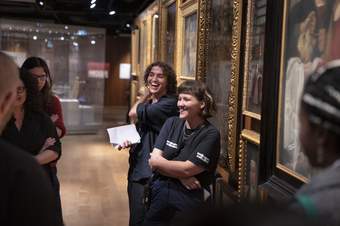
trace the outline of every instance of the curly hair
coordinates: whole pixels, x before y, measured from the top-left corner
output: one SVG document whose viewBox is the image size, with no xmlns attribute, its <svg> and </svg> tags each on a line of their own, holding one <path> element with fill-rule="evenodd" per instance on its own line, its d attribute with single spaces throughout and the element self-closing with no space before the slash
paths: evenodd
<svg viewBox="0 0 340 226">
<path fill-rule="evenodd" d="M 203 101 L 205 105 L 205 106 L 202 112 L 202 116 L 206 119 L 212 116 L 212 113 L 216 111 L 216 107 L 215 102 L 211 93 L 207 86 L 202 82 L 194 80 L 188 80 L 184 82 L 178 87 L 178 94 L 188 94 L 192 95 L 196 97 L 198 101 Z"/>
<path fill-rule="evenodd" d="M 24 109 L 30 111 L 41 112 L 42 110 L 42 97 L 40 92 L 39 91 L 38 87 L 38 83 L 35 77 L 30 73 L 26 70 L 22 69 L 20 69 L 20 79 L 23 83 L 26 90 L 26 99 L 24 105 Z"/>
<path fill-rule="evenodd" d="M 45 84 L 41 91 L 40 91 L 42 95 L 43 107 L 46 109 L 50 103 L 51 99 L 52 101 L 52 96 L 53 96 L 51 88 L 52 86 L 52 81 L 50 72 L 47 64 L 42 58 L 38 57 L 30 57 L 26 59 L 22 65 L 21 69 L 28 71 L 36 67 L 42 67 L 47 76 L 47 79 Z"/>
<path fill-rule="evenodd" d="M 169 65 L 165 63 L 160 61 L 156 61 L 148 66 L 145 71 L 144 74 L 144 81 L 146 85 L 149 75 L 151 71 L 154 66 L 157 66 L 161 68 L 167 80 L 167 94 L 170 95 L 175 95 L 176 93 L 177 85 L 176 74 L 172 67 Z"/>
</svg>

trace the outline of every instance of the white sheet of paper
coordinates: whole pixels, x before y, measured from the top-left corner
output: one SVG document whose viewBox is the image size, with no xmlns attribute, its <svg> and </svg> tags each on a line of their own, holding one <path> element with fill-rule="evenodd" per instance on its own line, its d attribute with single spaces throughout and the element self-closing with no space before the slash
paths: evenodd
<svg viewBox="0 0 340 226">
<path fill-rule="evenodd" d="M 122 126 L 110 128 L 107 129 L 109 135 L 110 143 L 115 144 L 121 144 L 125 141 L 127 140 L 131 142 L 132 144 L 136 143 L 140 143 L 140 136 L 136 129 L 135 125 L 134 124 L 130 124 Z"/>
</svg>

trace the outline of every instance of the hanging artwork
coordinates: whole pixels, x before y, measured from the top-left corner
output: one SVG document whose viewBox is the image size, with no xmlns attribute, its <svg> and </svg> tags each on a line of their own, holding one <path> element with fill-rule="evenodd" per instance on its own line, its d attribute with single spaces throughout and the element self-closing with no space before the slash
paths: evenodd
<svg viewBox="0 0 340 226">
<path fill-rule="evenodd" d="M 197 43 L 197 42 L 197 12 L 194 13 L 185 17 L 184 22 L 184 37 L 183 41 L 182 70 L 181 74 L 184 78 L 185 77 L 195 78 L 196 66 Z"/>
</svg>

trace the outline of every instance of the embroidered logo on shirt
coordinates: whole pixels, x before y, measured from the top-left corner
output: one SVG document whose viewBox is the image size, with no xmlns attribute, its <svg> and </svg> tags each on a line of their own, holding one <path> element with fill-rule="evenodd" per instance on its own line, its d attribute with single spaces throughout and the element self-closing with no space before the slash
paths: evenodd
<svg viewBox="0 0 340 226">
<path fill-rule="evenodd" d="M 177 149 L 178 148 L 177 144 L 172 142 L 168 140 L 167 139 L 166 144 L 167 146 Z"/>
<path fill-rule="evenodd" d="M 197 153 L 196 157 L 203 161 L 204 162 L 208 164 L 210 160 L 210 159 L 205 156 L 204 155 L 204 154 L 197 152 Z"/>
</svg>

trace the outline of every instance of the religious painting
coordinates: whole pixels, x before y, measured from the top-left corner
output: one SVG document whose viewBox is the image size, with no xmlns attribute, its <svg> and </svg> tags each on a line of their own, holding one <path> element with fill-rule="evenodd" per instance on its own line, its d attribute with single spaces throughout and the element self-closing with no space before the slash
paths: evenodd
<svg viewBox="0 0 340 226">
<path fill-rule="evenodd" d="M 197 52 L 197 12 L 194 13 L 189 15 L 184 16 L 183 44 L 182 63 L 182 67 L 181 76 L 183 77 L 195 79 Z"/>
<path fill-rule="evenodd" d="M 252 201 L 256 201 L 257 199 L 257 192 L 259 168 L 259 146 L 254 143 L 248 141 L 246 146 L 247 160 L 246 173 L 246 177 L 245 194 L 248 199 Z"/>
<path fill-rule="evenodd" d="M 233 14 L 233 4 L 231 1 L 217 0 L 212 0 L 210 8 L 210 18 L 214 18 L 209 21 L 209 30 L 207 43 L 208 47 L 208 51 L 206 57 L 207 62 L 205 82 L 212 93 L 217 107 L 216 112 L 210 120 L 219 130 L 221 135 L 221 158 L 222 166 L 226 166 L 226 163 L 228 163 L 227 142 L 228 127 L 227 123 L 228 105 L 228 99 L 231 89 L 230 79 L 231 71 L 231 54 Z"/>
<path fill-rule="evenodd" d="M 281 68 L 279 102 L 278 121 L 278 134 L 276 166 L 280 169 L 297 178 L 303 181 L 308 181 L 308 179 L 313 173 L 308 163 L 306 156 L 302 152 L 298 134 L 299 126 L 298 112 L 299 112 L 300 99 L 305 80 L 321 66 L 330 61 L 340 59 L 340 50 L 339 46 L 340 34 L 340 0 L 292 0 L 284 2 L 283 32 L 281 58 Z"/>
<path fill-rule="evenodd" d="M 245 88 L 246 92 L 244 110 L 250 112 L 260 115 L 261 114 L 262 94 L 263 66 L 263 59 L 265 39 L 265 32 L 266 10 L 266 4 L 267 0 L 263 0 L 253 1 L 254 0 L 248 2 L 247 17 L 246 46 L 245 63 Z"/>
<path fill-rule="evenodd" d="M 163 20 L 165 24 L 165 31 L 162 33 L 166 35 L 163 36 L 163 42 L 162 59 L 168 64 L 172 66 L 174 66 L 175 56 L 175 47 L 176 43 L 175 39 L 176 35 L 176 15 L 177 11 L 176 6 L 176 1 L 172 1 L 170 5 L 165 6 L 165 8 L 163 8 L 163 12 L 164 16 L 163 15 Z"/>
</svg>

